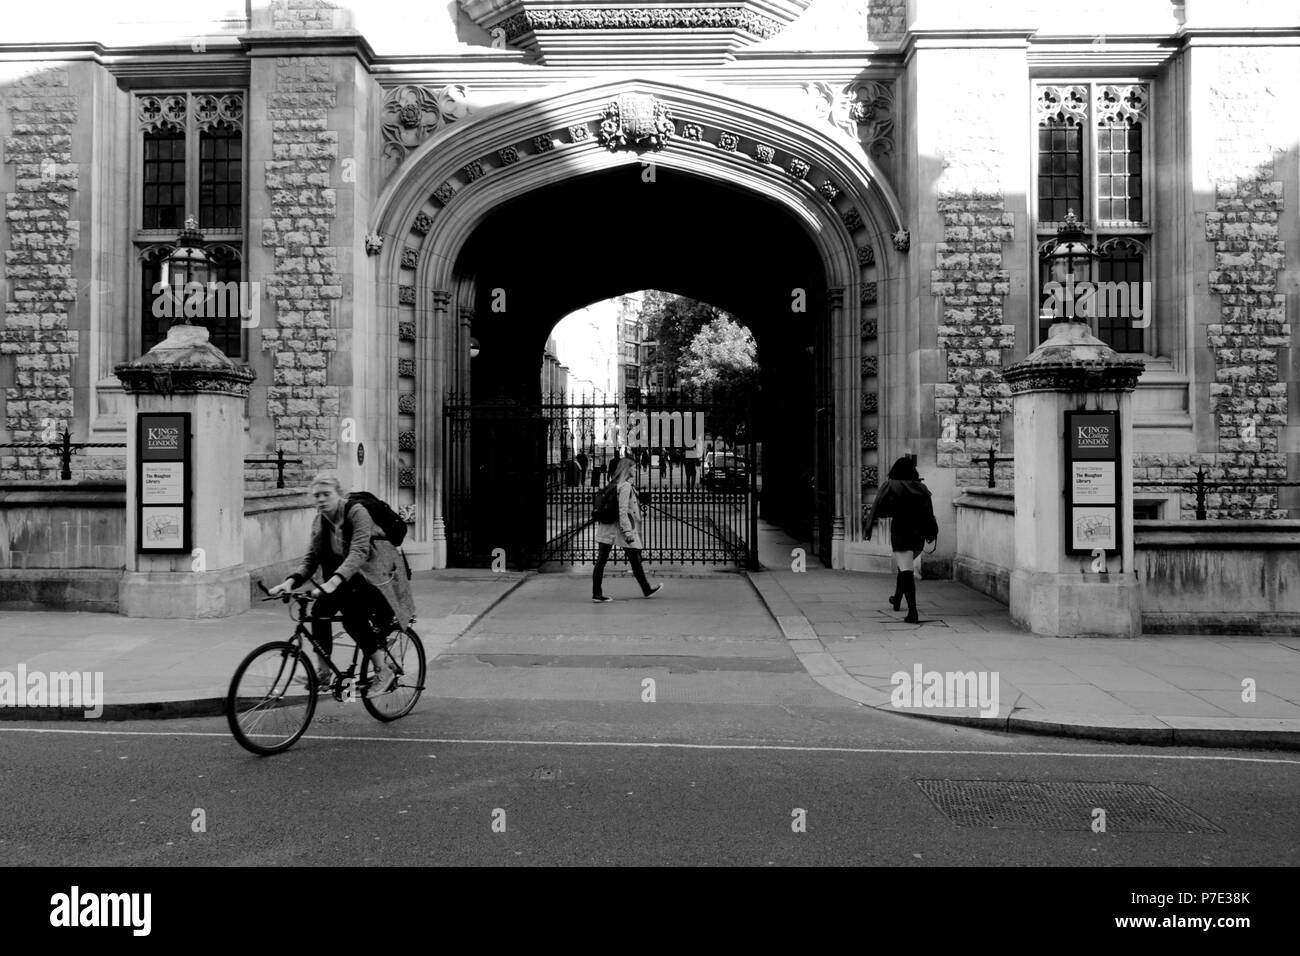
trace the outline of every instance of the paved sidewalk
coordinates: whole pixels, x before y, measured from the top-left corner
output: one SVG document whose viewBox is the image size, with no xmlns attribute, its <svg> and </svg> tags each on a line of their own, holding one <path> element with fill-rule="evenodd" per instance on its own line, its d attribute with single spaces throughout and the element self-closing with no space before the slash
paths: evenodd
<svg viewBox="0 0 1300 956">
<path fill-rule="evenodd" d="M 17 674 L 20 663 L 26 673 L 103 672 L 104 719 L 219 715 L 234 670 L 249 651 L 264 642 L 289 638 L 294 626 L 289 613 L 295 606 L 277 602 L 255 603 L 249 611 L 233 617 L 199 621 L 182 621 L 130 618 L 112 614 L 54 611 L 0 611 L 0 673 Z M 417 612 L 416 627 L 430 661 L 531 574 L 457 569 L 417 573 L 411 581 Z M 0 719 L 82 719 L 85 708 L 40 709 L 0 706 Z M 343 642 L 352 643 L 344 636 L 336 639 L 335 660 L 341 662 Z"/>
<path fill-rule="evenodd" d="M 1004 730 L 1096 738 L 1143 744 L 1300 748 L 1300 637 L 1156 636 L 1134 639 L 1072 639 L 1040 637 L 1014 628 L 1005 606 L 954 581 L 917 581 L 920 625 L 908 625 L 886 604 L 895 583 L 892 575 L 820 570 L 768 570 L 750 576 L 807 671 L 826 688 L 874 708 Z M 998 677 L 998 711 L 993 716 L 989 707 L 931 707 L 926 698 L 895 708 L 890 695 L 913 683 L 919 668 L 922 687 L 931 683 L 929 672 L 984 672 L 989 692 L 994 674 Z M 1243 701 L 1243 681 L 1254 680 L 1255 700 Z M 899 671 L 913 677 L 909 682 L 891 680 Z"/>
<path fill-rule="evenodd" d="M 893 576 L 824 570 L 810 559 L 805 574 L 782 569 L 751 573 L 750 579 L 802 669 L 828 690 L 872 708 L 995 729 L 1105 739 L 1132 743 L 1300 749 L 1300 636 L 1277 639 L 1161 636 L 1129 640 L 1043 638 L 1013 628 L 1005 607 L 953 581 L 918 581 L 922 624 L 908 625 L 887 607 Z M 115 615 L 66 612 L 0 611 L 0 674 L 102 671 L 105 719 L 219 715 L 230 676 L 249 649 L 292 632 L 287 606 L 272 601 L 233 618 L 202 621 L 131 619 Z M 757 639 L 763 627 L 743 615 L 745 602 L 727 589 L 745 578 L 663 569 L 680 616 L 666 615 L 663 603 L 598 606 L 570 600 L 587 582 L 541 576 L 549 585 L 529 594 L 529 610 L 510 634 L 490 629 L 442 663 L 465 681 L 464 661 L 486 654 L 494 659 L 489 677 L 518 656 L 528 666 L 555 652 L 535 632 L 551 614 L 550 631 L 587 635 L 582 654 L 632 655 L 648 667 L 652 655 L 679 655 L 684 640 L 693 655 L 719 653 L 712 645 L 739 648 L 753 670 L 754 642 L 718 641 L 729 626 Z M 431 661 L 520 585 L 534 577 L 533 573 L 448 570 L 420 573 L 413 582 L 420 633 Z M 918 674 L 924 686 L 930 674 L 984 674 L 988 693 L 996 674 L 997 706 L 933 707 L 918 688 L 918 700 L 894 707 L 895 674 Z M 84 707 L 43 710 L 0 705 L 0 719 L 83 719 Z M 1255 700 L 1242 701 L 1245 680 L 1254 680 Z M 779 541 L 772 552 L 788 562 L 789 542 Z M 571 636 L 565 654 L 580 649 Z M 553 682 L 574 675 L 542 675 Z"/>
</svg>

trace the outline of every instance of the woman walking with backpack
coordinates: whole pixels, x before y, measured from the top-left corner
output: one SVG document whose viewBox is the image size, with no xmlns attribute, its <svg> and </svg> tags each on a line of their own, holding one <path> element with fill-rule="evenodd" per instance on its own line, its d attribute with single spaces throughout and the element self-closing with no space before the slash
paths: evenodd
<svg viewBox="0 0 1300 956">
<path fill-rule="evenodd" d="M 879 490 L 865 524 L 865 537 L 869 541 L 875 521 L 879 518 L 892 518 L 890 535 L 897 571 L 895 594 L 889 600 L 894 610 L 899 611 L 902 599 L 907 599 L 908 612 L 904 620 L 908 623 L 920 623 L 916 608 L 914 564 L 924 547 L 924 542 L 937 540 L 938 530 L 933 508 L 931 492 L 924 485 L 911 458 L 904 456 L 895 462 L 888 475 L 888 479 Z"/>
<path fill-rule="evenodd" d="M 615 543 L 621 541 L 636 579 L 645 597 L 650 597 L 662 589 L 662 584 L 650 585 L 644 571 L 641 555 L 643 545 L 640 533 L 640 514 L 639 499 L 631 481 L 636 467 L 631 457 L 625 456 L 619 460 L 613 471 L 610 482 L 603 489 L 595 517 L 597 521 L 596 541 L 599 549 L 593 575 L 593 602 L 604 603 L 614 600 L 602 593 L 602 580 L 604 569 Z"/>
</svg>

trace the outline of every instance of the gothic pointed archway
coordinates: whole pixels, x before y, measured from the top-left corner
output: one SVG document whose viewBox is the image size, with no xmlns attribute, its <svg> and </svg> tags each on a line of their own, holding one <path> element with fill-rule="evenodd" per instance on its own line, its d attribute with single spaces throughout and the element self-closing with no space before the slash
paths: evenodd
<svg viewBox="0 0 1300 956">
<path fill-rule="evenodd" d="M 821 464 L 815 469 L 823 503 L 816 530 L 818 545 L 833 566 L 843 566 L 843 545 L 859 536 L 864 469 L 873 467 L 882 392 L 877 346 L 899 312 L 906 245 L 898 202 L 868 158 L 845 135 L 741 102 L 725 91 L 672 81 L 627 77 L 547 93 L 533 101 L 498 106 L 445 129 L 409 157 L 382 195 L 371 231 L 386 238 L 376 265 L 376 316 L 385 346 L 374 350 L 379 362 L 396 363 L 398 376 L 375 375 L 392 393 L 374 416 L 375 431 L 400 437 L 380 463 L 379 485 L 400 502 L 416 504 L 415 542 L 425 542 L 426 563 L 443 566 L 442 403 L 447 391 L 469 387 L 468 327 L 483 303 L 504 292 L 505 308 L 487 336 L 504 351 L 514 328 L 525 340 L 570 309 L 605 295 L 658 284 L 697 289 L 712 302 L 731 297 L 752 315 L 764 314 L 774 352 L 803 339 L 781 339 L 782 326 L 809 338 L 812 398 Z M 753 274 L 710 282 L 704 249 L 729 244 L 728 260 L 753 258 Z M 623 252 L 609 255 L 614 236 L 634 237 L 641 228 L 642 244 L 623 238 Z M 519 377 L 519 369 L 497 368 L 503 381 Z M 565 247 L 576 253 L 568 269 L 560 268 Z"/>
</svg>

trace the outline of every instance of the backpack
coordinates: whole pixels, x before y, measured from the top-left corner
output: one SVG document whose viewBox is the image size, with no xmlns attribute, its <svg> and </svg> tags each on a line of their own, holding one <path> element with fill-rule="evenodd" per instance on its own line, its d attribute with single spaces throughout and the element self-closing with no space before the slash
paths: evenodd
<svg viewBox="0 0 1300 956">
<path fill-rule="evenodd" d="M 406 524 L 387 503 L 368 492 L 352 492 L 348 497 L 345 506 L 345 514 L 354 505 L 360 505 L 366 509 L 375 525 L 381 529 L 385 537 L 394 547 L 398 547 L 404 539 L 407 528 Z M 350 538 L 350 527 L 346 536 Z"/>
<path fill-rule="evenodd" d="M 620 518 L 619 510 L 618 489 L 616 485 L 608 485 L 601 493 L 599 501 L 593 515 L 596 521 L 607 524 L 618 522 Z"/>
</svg>

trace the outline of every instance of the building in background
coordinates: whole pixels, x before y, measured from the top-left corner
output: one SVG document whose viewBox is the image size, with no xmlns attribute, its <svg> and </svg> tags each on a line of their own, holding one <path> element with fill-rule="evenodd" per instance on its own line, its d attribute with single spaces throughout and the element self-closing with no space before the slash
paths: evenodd
<svg viewBox="0 0 1300 956">
<path fill-rule="evenodd" d="M 558 346 L 553 335 L 547 339 L 543 354 L 540 383 L 542 396 L 545 400 L 564 402 L 569 394 L 569 368 L 558 355 Z"/>
<path fill-rule="evenodd" d="M 643 329 L 640 314 L 643 298 L 639 292 L 619 297 L 615 300 L 617 316 L 618 393 L 627 404 L 634 405 L 640 403 Z"/>
<path fill-rule="evenodd" d="M 613 299 L 594 303 L 565 316 L 555 325 L 548 341 L 552 342 L 555 354 L 560 357 L 569 370 L 569 381 L 573 383 L 571 394 L 575 396 L 598 396 L 603 400 L 612 400 L 618 389 L 619 375 L 618 351 L 619 335 L 618 329 L 619 309 Z"/>
</svg>

